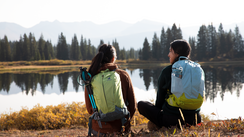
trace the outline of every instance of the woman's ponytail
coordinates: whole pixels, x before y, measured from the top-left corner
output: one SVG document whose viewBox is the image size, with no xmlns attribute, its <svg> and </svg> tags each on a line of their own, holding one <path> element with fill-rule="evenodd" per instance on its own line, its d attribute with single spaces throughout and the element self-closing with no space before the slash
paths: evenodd
<svg viewBox="0 0 244 137">
<path fill-rule="evenodd" d="M 104 44 L 100 46 L 98 51 L 100 52 L 92 59 L 92 62 L 88 72 L 93 76 L 96 75 L 100 68 L 103 64 L 110 63 L 111 60 L 116 54 L 115 48 L 113 46 L 105 44 Z"/>
<path fill-rule="evenodd" d="M 92 62 L 88 72 L 93 76 L 96 75 L 97 72 L 100 68 L 102 60 L 103 60 L 104 54 L 103 52 L 99 52 L 92 60 Z"/>
</svg>

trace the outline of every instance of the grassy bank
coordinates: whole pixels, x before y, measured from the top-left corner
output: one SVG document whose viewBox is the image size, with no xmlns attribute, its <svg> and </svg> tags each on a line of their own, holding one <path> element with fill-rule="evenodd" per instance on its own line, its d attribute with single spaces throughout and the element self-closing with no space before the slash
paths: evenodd
<svg viewBox="0 0 244 137">
<path fill-rule="evenodd" d="M 82 67 L 86 67 L 88 68 L 90 66 L 91 62 L 90 60 L 80 61 L 64 60 L 60 60 L 55 59 L 51 60 L 47 60 L 31 61 L 22 61 L 4 62 L 0 62 L 0 73 L 16 73 L 23 72 L 27 73 L 31 72 L 48 71 L 54 71 L 63 70 L 61 71 L 68 70 L 74 70 L 79 71 L 79 69 L 78 68 L 82 66 Z M 119 60 L 116 62 L 120 65 L 122 65 L 126 63 L 126 60 Z"/>
<path fill-rule="evenodd" d="M 43 69 L 47 70 L 58 69 L 69 69 L 76 68 L 80 66 L 84 66 L 89 67 L 89 66 L 91 63 L 91 61 L 90 60 L 80 61 L 64 60 L 52 59 L 53 60 L 49 60 L 29 61 L 20 61 L 4 62 L 0 62 L 0 71 L 17 70 L 24 70 L 29 69 L 27 70 L 38 69 Z M 170 65 L 171 64 L 167 61 L 143 60 L 134 60 L 130 59 L 128 60 L 117 60 L 116 62 L 119 66 L 124 67 L 136 68 L 140 67 L 162 67 Z M 207 61 L 199 62 L 199 64 L 204 65 L 222 65 L 226 66 L 233 65 L 244 65 L 244 62 L 241 60 L 226 60 L 224 61 Z"/>
<path fill-rule="evenodd" d="M 51 60 L 29 61 L 25 61 L 5 62 L 0 62 L 0 74 L 5 73 L 41 73 L 58 74 L 66 72 L 77 71 L 79 71 L 79 67 L 85 67 L 89 68 L 91 61 L 77 61 L 65 60 L 61 60 L 53 59 L 55 60 Z M 132 70 L 140 68 L 141 69 L 152 69 L 158 67 L 165 68 L 163 67 L 167 66 L 171 64 L 167 62 L 158 61 L 154 61 L 134 60 L 117 60 L 116 63 L 118 64 L 119 68 Z M 219 67 L 240 66 L 244 66 L 244 62 L 240 60 L 235 60 L 237 61 L 218 61 L 198 62 L 203 66 L 208 66 L 212 67 L 212 68 L 216 66 Z"/>
<path fill-rule="evenodd" d="M 213 60 L 209 61 L 204 61 L 198 62 L 200 65 L 205 66 L 209 66 L 209 65 L 213 66 L 217 65 L 222 66 L 220 65 L 224 66 L 228 66 L 232 65 L 237 66 L 242 66 L 244 65 L 244 61 L 242 60 L 218 60 L 220 61 L 216 60 Z M 127 60 L 126 63 L 126 65 L 131 66 L 148 66 L 150 63 L 150 66 L 167 66 L 171 64 L 167 61 L 162 61 L 148 60 L 144 61 L 146 60 Z"/>
<path fill-rule="evenodd" d="M 10 112 L 6 114 L 0 114 L 0 136 L 65 136 L 87 136 L 87 127 L 89 115 L 86 110 L 85 105 L 81 102 L 74 102 L 70 104 L 66 103 L 55 106 L 49 106 L 43 107 L 37 104 L 33 109 L 24 108 L 17 112 Z M 167 128 L 160 128 L 154 127 L 147 125 L 148 120 L 136 111 L 135 115 L 131 121 L 132 128 L 132 132 L 122 135 L 125 136 L 151 136 L 177 136 L 184 137 L 191 136 L 196 137 L 201 136 L 205 137 L 234 136 L 244 136 L 244 120 L 240 118 L 235 119 L 225 120 L 210 121 L 204 118 L 202 124 L 194 126 L 185 126 L 183 125 L 179 128 L 175 127 Z M 148 127 L 151 129 L 156 129 L 158 130 L 153 131 L 148 129 Z"/>
<path fill-rule="evenodd" d="M 64 61 L 65 60 L 59 60 L 55 59 L 53 60 L 49 60 L 31 61 L 22 61 L 4 62 L 0 62 L 0 73 L 19 73 L 23 72 L 28 73 L 33 72 L 50 71 L 59 70 L 63 71 L 66 70 L 77 69 L 78 71 L 78 67 L 83 66 L 89 66 L 89 65 L 91 61 L 72 61 L 68 60 Z"/>
</svg>

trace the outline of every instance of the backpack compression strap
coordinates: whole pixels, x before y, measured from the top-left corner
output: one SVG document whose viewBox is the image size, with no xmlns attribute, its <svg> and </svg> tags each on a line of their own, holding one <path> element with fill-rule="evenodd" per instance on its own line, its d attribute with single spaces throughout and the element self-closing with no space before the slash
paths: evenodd
<svg viewBox="0 0 244 137">
<path fill-rule="evenodd" d="M 95 102 L 93 95 L 92 88 L 91 90 L 91 85 L 90 85 L 92 77 L 91 74 L 86 71 L 87 68 L 84 68 L 80 67 L 81 77 L 84 82 L 86 86 L 89 97 L 90 100 L 93 108 L 94 113 L 95 112 L 97 108 Z"/>
<path fill-rule="evenodd" d="M 99 114 L 97 108 L 96 103 L 95 105 L 95 100 L 93 96 L 93 93 L 91 87 L 91 81 L 92 77 L 91 74 L 86 71 L 87 68 L 84 68 L 80 67 L 81 78 L 85 84 L 86 86 L 89 97 L 93 110 L 93 112 L 94 112 L 92 116 L 90 116 L 88 126 L 89 124 L 89 131 L 88 133 L 90 137 L 91 133 L 92 124 L 91 120 L 93 119 L 97 120 L 100 128 L 102 128 L 102 127 Z M 81 85 L 78 80 L 79 78 L 79 76 L 77 80 L 80 85 Z"/>
</svg>

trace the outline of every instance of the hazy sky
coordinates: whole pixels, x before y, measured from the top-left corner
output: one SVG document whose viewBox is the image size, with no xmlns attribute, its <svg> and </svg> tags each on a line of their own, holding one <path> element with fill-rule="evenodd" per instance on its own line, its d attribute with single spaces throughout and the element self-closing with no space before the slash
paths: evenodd
<svg viewBox="0 0 244 137">
<path fill-rule="evenodd" d="M 0 22 L 12 22 L 28 28 L 33 26 L 42 21 L 48 21 L 52 22 L 56 20 L 63 22 L 72 22 L 91 21 L 97 24 L 102 24 L 118 20 L 130 23 L 135 23 L 144 19 L 166 23 L 170 25 L 174 23 L 182 27 L 196 25 L 194 26 L 199 26 L 203 24 L 207 25 L 211 23 L 217 24 L 221 23 L 226 24 L 244 22 L 243 9 L 243 4 L 242 0 L 0 0 Z"/>
</svg>

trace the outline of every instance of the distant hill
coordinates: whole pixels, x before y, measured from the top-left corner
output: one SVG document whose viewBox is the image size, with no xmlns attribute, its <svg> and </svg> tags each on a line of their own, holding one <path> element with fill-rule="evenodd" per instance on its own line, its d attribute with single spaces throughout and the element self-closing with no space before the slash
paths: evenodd
<svg viewBox="0 0 244 137">
<path fill-rule="evenodd" d="M 120 48 L 128 49 L 131 47 L 138 49 L 142 47 L 145 38 L 146 36 L 150 43 L 151 43 L 154 33 L 157 33 L 158 38 L 160 36 L 162 27 L 164 27 L 166 32 L 168 27 L 172 28 L 170 27 L 174 24 L 169 24 L 161 23 L 147 20 L 143 20 L 133 24 L 131 24 L 120 21 L 111 22 L 106 24 L 101 24 L 101 25 L 86 21 L 84 22 L 58 22 L 60 21 L 48 22 L 49 21 L 42 22 L 30 28 L 25 28 L 17 24 L 13 23 L 4 22 L 0 22 L 0 38 L 3 38 L 5 34 L 11 42 L 13 40 L 19 40 L 21 34 L 22 37 L 25 32 L 28 36 L 30 32 L 34 34 L 37 41 L 40 37 L 42 33 L 45 40 L 51 40 L 52 44 L 57 44 L 58 37 L 63 31 L 64 36 L 66 36 L 67 43 L 71 44 L 71 41 L 75 33 L 80 41 L 81 35 L 87 39 L 89 38 L 94 46 L 98 46 L 100 40 L 103 39 L 105 43 L 111 42 L 116 39 L 119 44 Z M 195 36 L 196 38 L 200 26 L 192 26 L 190 27 L 181 27 L 183 34 L 184 39 L 188 40 L 189 36 Z M 236 24 L 223 25 L 225 31 L 229 31 L 230 28 L 233 32 L 236 25 L 239 27 L 241 34 L 244 34 L 244 22 Z M 214 26 L 218 29 L 219 24 L 214 24 Z"/>
</svg>

